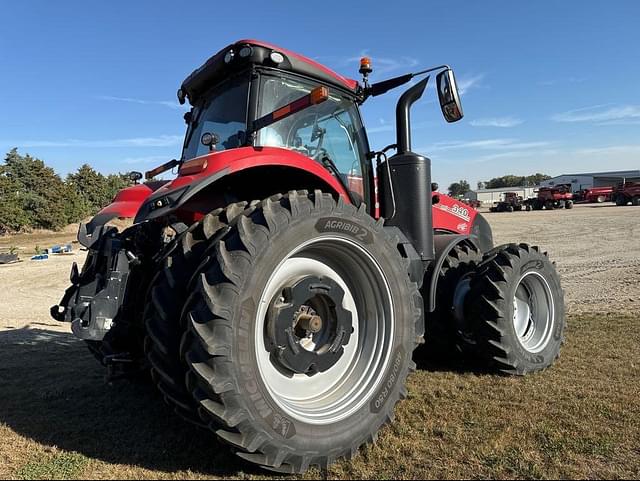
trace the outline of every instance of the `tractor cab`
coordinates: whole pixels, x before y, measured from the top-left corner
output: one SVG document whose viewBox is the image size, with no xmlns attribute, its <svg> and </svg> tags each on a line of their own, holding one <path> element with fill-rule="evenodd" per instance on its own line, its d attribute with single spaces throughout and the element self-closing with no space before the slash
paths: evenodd
<svg viewBox="0 0 640 481">
<path fill-rule="evenodd" d="M 369 147 L 358 108 L 358 95 L 361 88 L 355 80 L 346 79 L 307 58 L 267 44 L 247 40 L 238 42 L 220 51 L 184 81 L 178 93 L 179 101 L 184 102 L 188 99 L 193 108 L 185 115 L 187 130 L 181 157 L 181 163 L 209 154 L 247 146 L 280 148 L 298 153 L 329 169 L 352 196 L 361 202 L 371 195 L 371 184 L 363 182 L 363 178 L 371 178 L 367 169 Z M 293 112 L 291 104 L 310 94 L 319 87 L 326 87 L 328 95 L 325 100 Z M 282 118 L 276 116 L 270 124 L 258 129 L 255 122 L 274 113 L 279 113 Z"/>
</svg>

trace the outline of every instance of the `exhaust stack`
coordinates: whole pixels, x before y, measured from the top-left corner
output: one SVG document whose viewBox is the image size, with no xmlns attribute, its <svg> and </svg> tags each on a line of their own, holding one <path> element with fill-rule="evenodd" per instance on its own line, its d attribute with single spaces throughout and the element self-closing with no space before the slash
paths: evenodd
<svg viewBox="0 0 640 481">
<path fill-rule="evenodd" d="M 410 113 L 411 106 L 422 96 L 430 77 L 426 77 L 415 85 L 402 94 L 398 102 L 396 110 L 397 154 L 403 154 L 411 151 Z"/>
<path fill-rule="evenodd" d="M 399 227 L 409 240 L 425 264 L 431 261 L 435 258 L 433 232 L 431 176 L 431 164 L 429 159 L 411 151 L 410 108 L 422 96 L 428 81 L 428 77 L 406 91 L 399 99 L 396 110 L 397 140 L 397 153 L 377 166 L 381 215 L 386 219 L 385 225 Z"/>
</svg>

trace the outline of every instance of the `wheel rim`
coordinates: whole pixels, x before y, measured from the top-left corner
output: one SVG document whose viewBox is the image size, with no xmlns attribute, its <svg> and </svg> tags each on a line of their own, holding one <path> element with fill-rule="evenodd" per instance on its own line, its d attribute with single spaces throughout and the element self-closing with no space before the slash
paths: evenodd
<svg viewBox="0 0 640 481">
<path fill-rule="evenodd" d="M 259 374 L 272 399 L 290 416 L 308 424 L 331 424 L 346 418 L 358 410 L 367 402 L 380 383 L 389 361 L 395 323 L 392 297 L 389 285 L 380 267 L 369 253 L 351 240 L 337 236 L 323 236 L 304 243 L 288 254 L 273 271 L 261 295 L 257 311 L 255 330 L 255 351 Z M 342 307 L 351 313 L 353 331 L 341 357 L 329 370 L 312 375 L 284 373 L 274 361 L 265 342 L 265 330 L 268 324 L 269 307 L 285 286 L 309 276 L 329 278 L 340 286 L 344 292 Z"/>
<path fill-rule="evenodd" d="M 539 272 L 531 271 L 524 274 L 518 282 L 513 300 L 513 323 L 519 343 L 528 351 L 532 353 L 537 353 L 543 350 L 548 344 L 551 338 L 555 319 L 554 301 L 550 287 L 545 278 Z"/>
</svg>

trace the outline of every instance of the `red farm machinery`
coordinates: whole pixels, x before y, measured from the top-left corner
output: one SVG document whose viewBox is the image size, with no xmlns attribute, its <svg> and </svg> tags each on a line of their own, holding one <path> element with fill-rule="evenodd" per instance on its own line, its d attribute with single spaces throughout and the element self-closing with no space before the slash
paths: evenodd
<svg viewBox="0 0 640 481">
<path fill-rule="evenodd" d="M 573 194 L 571 191 L 571 184 L 566 185 L 560 185 L 552 187 L 540 187 L 537 192 L 537 197 L 527 200 L 527 205 L 530 205 L 533 210 L 551 210 L 564 208 L 569 209 L 573 208 Z"/>
<path fill-rule="evenodd" d="M 577 194 L 574 195 L 574 199 L 576 202 L 593 203 L 600 203 L 611 202 L 613 199 L 613 194 L 614 188 L 610 186 L 605 187 L 593 187 L 580 190 Z"/>
<path fill-rule="evenodd" d="M 494 206 L 490 207 L 490 212 L 508 212 L 521 211 L 524 209 L 531 210 L 531 207 L 524 201 L 523 197 L 514 192 L 506 192 L 504 195 L 504 200 L 497 202 Z"/>
<path fill-rule="evenodd" d="M 178 175 L 171 180 L 150 181 L 127 188 L 78 231 L 79 242 L 89 250 L 84 267 L 72 266 L 70 287 L 51 312 L 54 319 L 71 323 L 71 328 L 113 376 L 149 372 L 163 397 L 184 418 L 209 429 L 245 461 L 279 472 L 302 473 L 312 466 L 326 467 L 336 459 L 353 456 L 361 445 L 375 440 L 379 429 L 393 418 L 395 404 L 407 395 L 406 378 L 434 343 L 467 352 L 485 366 L 506 374 L 522 375 L 548 368 L 558 356 L 565 326 L 563 294 L 554 264 L 536 247 L 518 242 L 494 247 L 490 225 L 477 211 L 446 195 L 434 193 L 429 159 L 411 151 L 410 108 L 422 95 L 433 73 L 442 113 L 449 123 L 463 118 L 453 71 L 446 65 L 370 84 L 371 63 L 365 58 L 361 62 L 362 81 L 350 80 L 303 56 L 263 42 L 244 39 L 224 48 L 191 74 L 178 90 L 178 100 L 192 107 L 185 117 L 187 128 L 181 156 L 147 173 L 149 180 L 175 167 Z M 396 109 L 396 143 L 373 150 L 360 116 L 360 105 L 422 76 L 400 96 Z M 133 225 L 121 231 L 109 224 L 113 218 L 133 218 Z"/>
<path fill-rule="evenodd" d="M 640 206 L 640 181 L 634 182 L 630 182 L 624 181 L 617 186 L 612 195 L 617 206 L 625 206 L 630 203 L 635 206 Z"/>
</svg>

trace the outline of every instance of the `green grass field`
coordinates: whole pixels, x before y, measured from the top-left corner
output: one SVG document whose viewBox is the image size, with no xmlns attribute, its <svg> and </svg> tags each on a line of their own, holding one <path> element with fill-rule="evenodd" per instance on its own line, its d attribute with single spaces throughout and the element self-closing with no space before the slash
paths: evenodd
<svg viewBox="0 0 640 481">
<path fill-rule="evenodd" d="M 409 398 L 397 406 L 395 423 L 382 431 L 376 445 L 365 448 L 352 462 L 339 462 L 327 474 L 312 470 L 305 477 L 356 478 L 637 478 L 640 474 L 640 317 L 612 314 L 570 317 L 566 343 L 560 361 L 549 371 L 525 378 L 510 378 L 469 371 L 468 366 L 424 366 L 409 378 Z M 165 406 L 150 385 L 136 385 L 126 381 L 106 386 L 101 369 L 82 344 L 69 335 L 40 331 L 0 331 L 0 477 L 5 478 L 35 479 L 48 478 L 266 478 L 268 474 L 244 464 L 206 432 L 187 426 Z"/>
</svg>

